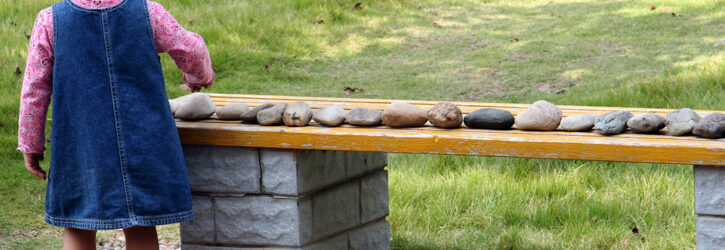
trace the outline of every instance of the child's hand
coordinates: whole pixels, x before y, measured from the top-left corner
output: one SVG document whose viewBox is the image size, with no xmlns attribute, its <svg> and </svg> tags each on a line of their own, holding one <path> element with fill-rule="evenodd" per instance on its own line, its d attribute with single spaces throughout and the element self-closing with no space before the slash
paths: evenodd
<svg viewBox="0 0 725 250">
<path fill-rule="evenodd" d="M 25 164 L 27 171 L 41 179 L 46 179 L 46 172 L 39 166 L 39 162 L 43 160 L 45 158 L 44 157 L 43 153 L 24 153 L 25 163 Z"/>
</svg>

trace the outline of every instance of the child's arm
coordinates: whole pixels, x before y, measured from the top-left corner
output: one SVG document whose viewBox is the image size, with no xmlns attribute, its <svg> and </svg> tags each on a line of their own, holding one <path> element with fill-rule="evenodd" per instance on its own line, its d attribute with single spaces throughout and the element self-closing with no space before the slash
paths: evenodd
<svg viewBox="0 0 725 250">
<path fill-rule="evenodd" d="M 41 11 L 38 15 L 32 30 L 21 96 L 19 118 L 18 141 L 18 149 L 24 153 L 26 169 L 32 174 L 42 179 L 46 179 L 46 174 L 39 165 L 39 161 L 43 161 L 43 152 L 45 148 L 45 132 L 46 118 L 52 90 L 53 51 L 52 46 L 52 26 L 52 12 L 49 8 Z"/>
<path fill-rule="evenodd" d="M 24 153 L 42 153 L 45 148 L 45 132 L 46 118 L 50 101 L 52 90 L 53 52 L 52 47 L 52 28 L 50 33 L 47 24 L 52 22 L 52 13 L 50 9 L 45 9 L 38 14 L 31 35 L 30 42 L 21 95 L 19 117 L 18 144 L 18 149 Z"/>
<path fill-rule="evenodd" d="M 189 88 L 194 92 L 199 90 L 203 87 L 207 88 L 212 86 L 215 76 L 211 64 L 209 52 L 203 39 L 200 35 L 185 30 L 163 6 L 153 1 L 148 1 L 149 12 L 156 42 L 158 53 L 166 52 L 171 56 L 178 66 L 184 73 L 183 77 Z"/>
</svg>

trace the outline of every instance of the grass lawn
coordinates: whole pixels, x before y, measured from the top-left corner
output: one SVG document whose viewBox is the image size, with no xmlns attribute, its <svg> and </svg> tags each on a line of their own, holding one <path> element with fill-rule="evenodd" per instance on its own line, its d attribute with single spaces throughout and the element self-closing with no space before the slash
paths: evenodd
<svg viewBox="0 0 725 250">
<path fill-rule="evenodd" d="M 725 2 L 714 0 L 599 1 L 589 0 L 478 1 L 464 0 L 401 0 L 363 1 L 359 8 L 354 8 L 356 1 L 178 0 L 159 0 L 186 28 L 203 35 L 209 47 L 218 80 L 209 92 L 345 97 L 344 87 L 363 88 L 364 92 L 352 93 L 349 97 L 530 103 L 541 98 L 560 104 L 725 110 L 725 46 L 712 46 L 725 38 Z M 391 155 L 389 167 L 390 181 L 392 246 L 398 248 L 468 249 L 473 248 L 692 248 L 695 243 L 692 173 L 691 166 L 424 155 Z M 44 182 L 26 173 L 17 145 L 18 106 L 30 30 L 37 13 L 56 0 L 0 0 L 0 155 L 0 248 L 60 248 L 62 231 L 43 222 Z M 166 54 L 162 58 L 170 98 L 183 95 L 181 73 Z M 178 227 L 162 226 L 162 239 L 178 238 Z M 104 232 L 99 238 L 116 232 Z"/>
</svg>

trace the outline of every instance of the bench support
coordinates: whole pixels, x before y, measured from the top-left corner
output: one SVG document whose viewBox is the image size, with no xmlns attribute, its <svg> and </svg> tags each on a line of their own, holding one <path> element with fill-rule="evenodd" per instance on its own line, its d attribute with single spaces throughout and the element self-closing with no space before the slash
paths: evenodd
<svg viewBox="0 0 725 250">
<path fill-rule="evenodd" d="M 716 166 L 694 165 L 694 175 L 695 211 L 698 216 L 696 220 L 697 240 L 697 249 L 721 249 L 725 244 L 725 166 Z"/>
<path fill-rule="evenodd" d="M 390 225 L 385 219 L 389 212 L 387 171 L 383 168 L 387 165 L 387 153 L 379 153 L 312 150 L 284 150 L 260 148 L 184 145 L 184 152 L 192 191 L 195 219 L 181 224 L 182 249 L 264 249 L 280 247 L 287 249 L 390 249 Z"/>
</svg>

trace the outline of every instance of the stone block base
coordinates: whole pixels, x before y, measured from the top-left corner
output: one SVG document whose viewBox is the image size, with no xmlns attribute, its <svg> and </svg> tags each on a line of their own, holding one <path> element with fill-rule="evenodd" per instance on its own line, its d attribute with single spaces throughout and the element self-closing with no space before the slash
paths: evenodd
<svg viewBox="0 0 725 250">
<path fill-rule="evenodd" d="M 302 150 L 294 151 L 286 150 L 201 146 L 183 146 L 193 195 L 195 219 L 181 224 L 182 249 L 191 249 L 386 249 L 390 248 L 389 224 L 385 219 L 389 212 L 388 201 L 387 159 L 385 153 Z"/>
<path fill-rule="evenodd" d="M 721 249 L 725 248 L 725 166 L 708 166 L 694 165 L 694 172 L 695 212 L 698 216 L 696 220 L 697 242 L 697 249 Z"/>
</svg>

